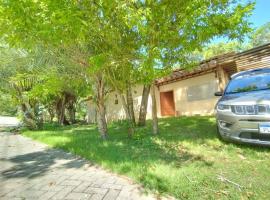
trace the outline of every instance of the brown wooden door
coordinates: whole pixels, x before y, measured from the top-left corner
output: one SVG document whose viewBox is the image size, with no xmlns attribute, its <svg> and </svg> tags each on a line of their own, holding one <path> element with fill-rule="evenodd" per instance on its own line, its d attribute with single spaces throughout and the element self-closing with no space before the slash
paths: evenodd
<svg viewBox="0 0 270 200">
<path fill-rule="evenodd" d="M 160 92 L 160 99 L 161 111 L 161 115 L 164 116 L 175 116 L 175 107 L 173 91 L 169 91 L 167 92 Z"/>
</svg>

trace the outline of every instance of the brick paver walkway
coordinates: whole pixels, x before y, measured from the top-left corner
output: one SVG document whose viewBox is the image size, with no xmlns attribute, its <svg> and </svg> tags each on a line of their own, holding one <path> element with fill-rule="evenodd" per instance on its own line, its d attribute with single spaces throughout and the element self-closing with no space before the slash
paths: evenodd
<svg viewBox="0 0 270 200">
<path fill-rule="evenodd" d="M 72 200 L 87 199 L 119 200 L 136 199 L 157 199 L 152 195 L 148 195 L 144 194 L 138 185 L 134 184 L 128 179 L 108 172 L 96 166 L 92 165 L 87 161 L 60 150 L 48 148 L 47 146 L 31 140 L 20 135 L 16 135 L 9 133 L 0 133 L 0 199 L 21 199 L 19 200 L 28 199 L 68 199 Z"/>
</svg>

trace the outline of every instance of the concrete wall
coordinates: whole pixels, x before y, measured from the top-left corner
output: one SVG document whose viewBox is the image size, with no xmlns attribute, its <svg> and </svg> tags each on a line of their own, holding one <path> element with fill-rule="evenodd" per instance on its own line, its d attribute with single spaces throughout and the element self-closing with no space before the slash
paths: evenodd
<svg viewBox="0 0 270 200">
<path fill-rule="evenodd" d="M 160 110 L 160 92 L 170 91 L 174 91 L 174 96 L 176 115 L 180 116 L 183 115 L 191 116 L 192 115 L 212 115 L 214 112 L 214 107 L 218 99 L 218 98 L 214 96 L 214 92 L 218 90 L 218 81 L 214 73 L 208 73 L 210 74 L 203 75 L 172 83 L 161 86 L 156 88 L 156 97 L 157 103 L 158 117 L 163 117 Z M 125 119 L 126 118 L 124 110 L 119 97 L 116 93 L 112 92 L 108 97 L 106 101 L 107 120 L 110 121 Z M 134 108 L 136 120 L 138 120 L 141 98 L 143 88 L 142 86 L 138 86 L 134 88 L 133 87 L 132 92 L 134 100 Z M 95 122 L 95 110 L 94 105 L 90 102 L 88 102 L 88 122 Z M 200 92 L 200 89 L 205 89 L 201 92 L 203 95 L 203 99 L 197 100 L 188 96 L 190 90 L 196 91 Z M 149 98 L 147 112 L 147 119 L 151 119 L 151 111 L 152 101 L 150 95 Z M 115 102 L 118 101 L 118 104 Z"/>
<path fill-rule="evenodd" d="M 161 117 L 160 104 L 160 97 L 159 92 L 172 91 L 174 92 L 174 96 L 176 115 L 180 116 L 183 115 L 191 116 L 192 115 L 212 115 L 214 112 L 214 107 L 218 99 L 218 98 L 214 96 L 214 92 L 218 90 L 218 81 L 214 72 L 207 74 L 172 83 L 160 86 L 157 95 L 157 99 L 158 111 L 159 117 Z M 188 97 L 188 94 L 196 92 L 203 94 L 202 98 L 197 98 Z"/>
</svg>

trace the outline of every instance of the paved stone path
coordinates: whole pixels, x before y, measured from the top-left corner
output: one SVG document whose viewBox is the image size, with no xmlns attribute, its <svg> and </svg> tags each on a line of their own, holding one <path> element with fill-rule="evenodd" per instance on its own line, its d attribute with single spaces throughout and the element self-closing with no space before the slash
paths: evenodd
<svg viewBox="0 0 270 200">
<path fill-rule="evenodd" d="M 138 199 L 157 199 L 152 195 L 147 195 L 142 192 L 138 185 L 134 184 L 128 179 L 108 172 L 96 166 L 92 165 L 87 161 L 73 155 L 60 150 L 48 148 L 47 146 L 31 140 L 20 135 L 16 135 L 9 133 L 0 133 L 0 200 L 18 199 L 22 200 L 29 199 L 68 199 L 72 200 L 87 199 L 117 200 Z"/>
</svg>

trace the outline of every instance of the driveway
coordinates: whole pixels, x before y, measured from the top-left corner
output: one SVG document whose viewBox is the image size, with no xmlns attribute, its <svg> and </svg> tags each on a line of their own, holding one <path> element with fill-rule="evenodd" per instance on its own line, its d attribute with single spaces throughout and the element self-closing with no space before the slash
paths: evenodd
<svg viewBox="0 0 270 200">
<path fill-rule="evenodd" d="M 18 126 L 19 124 L 19 120 L 17 118 L 13 117 L 0 116 L 0 127 L 11 127 Z"/>
<path fill-rule="evenodd" d="M 0 134 L 0 199 L 22 199 L 72 199 L 76 200 L 83 199 L 123 200 L 132 199 L 157 199 L 155 196 L 150 194 L 146 195 L 140 187 L 127 178 L 108 172 L 101 168 L 92 164 L 85 160 L 63 151 L 49 148 L 45 145 L 31 140 L 20 135 L 2 132 Z"/>
</svg>

